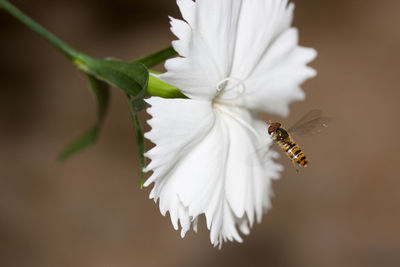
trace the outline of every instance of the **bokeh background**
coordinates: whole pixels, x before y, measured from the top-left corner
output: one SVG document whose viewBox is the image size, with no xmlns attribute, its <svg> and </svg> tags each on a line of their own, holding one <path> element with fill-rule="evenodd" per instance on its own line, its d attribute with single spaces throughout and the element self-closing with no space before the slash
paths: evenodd
<svg viewBox="0 0 400 267">
<path fill-rule="evenodd" d="M 317 107 L 335 120 L 323 134 L 297 140 L 311 159 L 311 167 L 297 174 L 284 155 L 280 160 L 286 167 L 281 179 L 274 183 L 273 209 L 264 216 L 262 224 L 255 226 L 243 244 L 229 243 L 220 251 L 209 244 L 209 234 L 202 220 L 198 234 L 189 233 L 183 241 L 172 227 L 169 218 L 161 216 L 157 206 L 148 197 L 149 189 L 139 190 L 138 161 L 131 121 L 124 96 L 118 89 L 114 89 L 109 113 L 97 145 L 63 164 L 55 160 L 61 149 L 90 126 L 95 121 L 95 106 L 84 77 L 60 53 L 0 9 L 0 266 L 117 266 L 268 266 L 281 267 L 338 266 L 383 267 L 400 266 L 400 179 L 399 175 L 400 55 L 400 0 L 337 0 L 333 1 L 297 0 L 294 23 L 300 30 L 301 45 L 315 47 L 320 55 L 312 64 L 319 72 L 319 76 L 303 85 L 308 99 L 291 105 L 291 116 L 281 120 L 288 126 L 306 112 Z M 165 47 L 174 38 L 169 31 L 168 15 L 180 17 L 174 0 L 84 0 L 16 0 L 12 2 L 73 46 L 95 57 L 113 57 L 130 60 Z M 263 114 L 264 119 L 272 118 Z"/>
</svg>

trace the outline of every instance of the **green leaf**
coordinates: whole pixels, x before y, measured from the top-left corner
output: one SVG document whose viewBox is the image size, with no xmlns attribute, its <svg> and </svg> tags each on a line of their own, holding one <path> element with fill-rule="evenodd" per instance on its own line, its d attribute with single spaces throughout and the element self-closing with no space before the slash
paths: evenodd
<svg viewBox="0 0 400 267">
<path fill-rule="evenodd" d="M 130 113 L 132 118 L 136 140 L 138 151 L 140 162 L 140 188 L 143 188 L 144 178 L 144 174 L 143 170 L 145 165 L 144 148 L 144 139 L 141 125 L 138 117 L 137 112 L 141 111 L 146 108 L 146 103 L 144 99 L 146 95 L 146 91 L 148 86 L 147 81 L 143 86 L 140 91 L 135 98 L 128 94 L 126 94 L 128 101 L 128 105 Z"/>
<path fill-rule="evenodd" d="M 137 96 L 148 83 L 149 76 L 148 71 L 145 65 L 139 62 L 127 62 L 111 59 L 104 59 L 106 60 L 92 58 L 82 54 L 80 57 L 74 60 L 74 62 L 79 68 L 101 80 L 125 91 L 128 95 Z"/>
<path fill-rule="evenodd" d="M 110 97 L 110 90 L 108 84 L 99 80 L 94 77 L 90 75 L 87 75 L 88 80 L 90 85 L 90 89 L 93 94 L 95 97 L 97 108 L 98 123 L 101 124 L 103 121 L 108 108 Z"/>
<path fill-rule="evenodd" d="M 161 63 L 165 61 L 165 60 L 177 55 L 177 53 L 173 48 L 172 46 L 169 46 L 165 48 L 152 54 L 139 59 L 135 60 L 135 62 L 139 62 L 144 64 L 147 68 L 150 68 Z"/>
<path fill-rule="evenodd" d="M 94 144 L 97 140 L 101 126 L 104 120 L 107 110 L 109 102 L 109 87 L 106 83 L 101 81 L 90 75 L 87 75 L 90 85 L 90 89 L 95 97 L 97 106 L 97 120 L 94 126 L 91 127 L 88 131 L 75 141 L 72 143 L 60 154 L 59 159 L 63 161 L 90 146 Z"/>
<path fill-rule="evenodd" d="M 59 160 L 64 161 L 68 158 L 74 155 L 88 147 L 94 144 L 98 137 L 99 128 L 97 126 L 94 126 L 89 130 L 82 136 L 68 146 L 59 156 Z"/>
<path fill-rule="evenodd" d="M 146 96 L 148 85 L 148 83 L 146 83 L 142 88 L 138 95 L 137 94 L 135 98 L 132 98 L 127 95 L 130 101 L 129 102 L 133 111 L 136 113 L 141 111 L 145 109 L 146 105 L 146 103 L 144 100 L 144 99 Z"/>
<path fill-rule="evenodd" d="M 144 86 L 141 91 L 136 97 L 137 98 L 133 98 L 127 94 L 128 101 L 128 105 L 130 113 L 132 118 L 134 129 L 140 164 L 140 188 L 143 189 L 144 179 L 144 174 L 143 169 L 145 165 L 144 148 L 144 139 L 142 129 L 139 118 L 138 119 L 137 113 L 145 109 L 146 105 L 144 98 L 146 96 L 146 92 L 147 86 Z"/>
<path fill-rule="evenodd" d="M 143 188 L 144 178 L 144 174 L 143 169 L 145 165 L 144 148 L 144 139 L 142 129 L 139 118 L 138 118 L 135 105 L 135 101 L 138 101 L 134 99 L 133 99 L 128 95 L 127 94 L 128 101 L 128 105 L 130 113 L 132 118 L 136 140 L 139 155 L 140 165 L 140 188 Z M 145 103 L 143 99 L 142 98 L 143 103 Z"/>
</svg>

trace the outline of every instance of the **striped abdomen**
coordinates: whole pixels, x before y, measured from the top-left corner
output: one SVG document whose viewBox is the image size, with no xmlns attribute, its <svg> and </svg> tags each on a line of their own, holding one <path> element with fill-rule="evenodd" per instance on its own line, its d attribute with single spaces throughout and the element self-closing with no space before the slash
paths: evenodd
<svg viewBox="0 0 400 267">
<path fill-rule="evenodd" d="M 308 165 L 308 161 L 306 157 L 299 147 L 295 142 L 291 141 L 289 142 L 280 142 L 280 145 L 281 147 L 286 153 L 292 161 L 297 163 L 298 164 L 303 167 L 307 167 Z"/>
</svg>

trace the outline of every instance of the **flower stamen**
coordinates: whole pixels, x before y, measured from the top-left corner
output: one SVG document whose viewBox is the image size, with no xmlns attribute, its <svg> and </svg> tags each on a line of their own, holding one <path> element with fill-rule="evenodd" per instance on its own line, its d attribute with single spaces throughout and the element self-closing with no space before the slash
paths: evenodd
<svg viewBox="0 0 400 267">
<path fill-rule="evenodd" d="M 214 109 L 219 111 L 229 116 L 241 124 L 246 128 L 252 133 L 253 133 L 255 137 L 259 140 L 260 138 L 260 136 L 256 130 L 249 124 L 241 118 L 236 114 L 223 105 L 218 104 L 214 104 Z"/>
<path fill-rule="evenodd" d="M 244 94 L 246 87 L 243 81 L 233 77 L 227 77 L 219 82 L 216 86 L 217 95 L 215 97 L 216 100 L 222 100 L 224 101 L 235 100 L 237 99 Z"/>
</svg>

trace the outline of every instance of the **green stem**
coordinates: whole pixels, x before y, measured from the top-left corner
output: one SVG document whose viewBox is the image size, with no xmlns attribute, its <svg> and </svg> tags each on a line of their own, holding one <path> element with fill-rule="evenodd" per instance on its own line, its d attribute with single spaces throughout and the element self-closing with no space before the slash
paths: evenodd
<svg viewBox="0 0 400 267">
<path fill-rule="evenodd" d="M 177 53 L 173 48 L 172 46 L 168 46 L 168 47 L 149 55 L 138 59 L 134 61 L 139 62 L 143 64 L 148 68 L 149 68 L 153 67 L 174 56 L 178 54 Z"/>
<path fill-rule="evenodd" d="M 20 10 L 9 2 L 5 0 L 0 0 L 0 7 L 1 7 L 15 18 L 24 24 L 32 30 L 38 34 L 58 49 L 71 60 L 78 58 L 81 53 L 77 51 L 65 43 L 50 32 L 48 31 L 39 24 L 34 21 Z"/>
<path fill-rule="evenodd" d="M 84 63 L 86 59 L 91 59 L 90 57 L 76 50 L 68 45 L 60 39 L 33 20 L 16 7 L 6 0 L 0 0 L 0 7 L 3 7 L 5 11 L 24 24 L 29 28 L 46 40 L 65 55 L 80 69 L 90 74 L 92 70 Z M 159 80 L 153 77 L 150 77 L 149 85 L 147 89 L 147 96 L 158 96 L 166 98 L 187 98 L 178 89 Z M 148 68 L 152 67 L 178 54 L 176 52 L 171 45 L 165 48 L 152 54 L 136 60 L 135 61 L 143 64 Z"/>
</svg>

